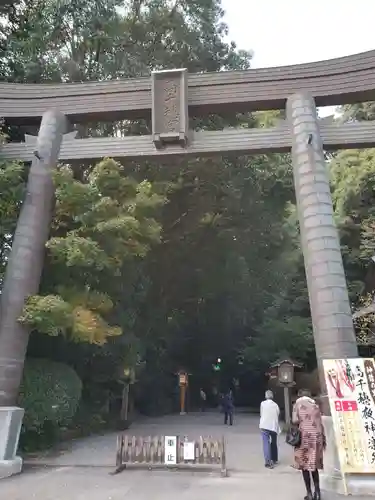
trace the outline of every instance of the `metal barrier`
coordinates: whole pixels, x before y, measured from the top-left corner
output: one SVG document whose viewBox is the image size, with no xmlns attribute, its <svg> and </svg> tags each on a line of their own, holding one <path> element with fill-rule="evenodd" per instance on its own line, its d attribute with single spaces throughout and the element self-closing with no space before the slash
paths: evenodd
<svg viewBox="0 0 375 500">
<path fill-rule="evenodd" d="M 183 469 L 195 469 L 220 470 L 221 476 L 227 477 L 226 458 L 226 448 L 224 436 L 219 440 L 209 437 L 201 437 L 196 440 L 190 440 L 185 436 L 155 436 L 153 437 L 131 436 L 123 434 L 118 436 L 117 440 L 116 463 L 115 473 L 121 472 L 129 465 L 141 467 L 146 467 L 150 470 L 156 468 Z"/>
</svg>

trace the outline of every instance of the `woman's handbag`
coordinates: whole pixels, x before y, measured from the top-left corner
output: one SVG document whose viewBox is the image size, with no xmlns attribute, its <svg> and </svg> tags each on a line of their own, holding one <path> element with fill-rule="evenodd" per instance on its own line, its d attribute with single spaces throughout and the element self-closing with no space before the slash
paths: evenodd
<svg viewBox="0 0 375 500">
<path fill-rule="evenodd" d="M 299 447 L 301 443 L 301 433 L 298 427 L 294 426 L 291 426 L 288 430 L 286 434 L 286 443 L 294 447 Z"/>
</svg>

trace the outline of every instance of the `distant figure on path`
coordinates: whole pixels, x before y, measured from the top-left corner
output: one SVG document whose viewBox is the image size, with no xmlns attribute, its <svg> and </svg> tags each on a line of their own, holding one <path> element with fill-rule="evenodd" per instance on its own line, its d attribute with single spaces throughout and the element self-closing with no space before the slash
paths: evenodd
<svg viewBox="0 0 375 500">
<path fill-rule="evenodd" d="M 227 425 L 229 419 L 229 423 L 232 427 L 233 423 L 234 405 L 233 394 L 231 390 L 229 390 L 224 396 L 222 404 L 223 405 L 224 417 L 224 425 Z"/>
<path fill-rule="evenodd" d="M 265 400 L 261 403 L 260 410 L 260 420 L 259 427 L 261 431 L 265 464 L 265 467 L 269 468 L 273 468 L 278 461 L 278 450 L 277 437 L 280 432 L 279 418 L 280 414 L 280 410 L 278 405 L 273 399 L 273 391 L 267 390 L 265 394 Z"/>
<path fill-rule="evenodd" d="M 205 392 L 201 387 L 200 392 L 200 404 L 201 412 L 204 412 L 206 408 L 206 405 L 207 397 Z"/>
<path fill-rule="evenodd" d="M 305 500 L 319 500 L 321 499 L 318 469 L 323 469 L 323 455 L 326 445 L 326 439 L 320 410 L 317 404 L 311 397 L 311 393 L 304 389 L 299 391 L 298 395 L 299 397 L 294 405 L 292 419 L 293 424 L 298 425 L 301 435 L 301 445 L 295 448 L 295 462 L 294 467 L 302 471 L 303 478 L 306 489 L 306 493 Z M 311 482 L 311 475 L 314 486 L 314 495 L 312 495 Z"/>
</svg>

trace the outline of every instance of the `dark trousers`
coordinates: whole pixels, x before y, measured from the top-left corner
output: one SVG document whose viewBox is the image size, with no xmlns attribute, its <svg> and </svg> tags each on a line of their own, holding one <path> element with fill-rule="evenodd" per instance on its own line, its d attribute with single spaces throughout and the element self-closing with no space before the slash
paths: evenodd
<svg viewBox="0 0 375 500">
<path fill-rule="evenodd" d="M 229 420 L 230 425 L 233 425 L 233 411 L 231 410 L 225 410 L 224 413 L 224 425 L 227 425 Z"/>
<path fill-rule="evenodd" d="M 263 450 L 265 462 L 267 464 L 271 462 L 275 463 L 278 462 L 278 453 L 277 436 L 276 432 L 265 429 L 261 429 L 263 446 Z"/>
</svg>

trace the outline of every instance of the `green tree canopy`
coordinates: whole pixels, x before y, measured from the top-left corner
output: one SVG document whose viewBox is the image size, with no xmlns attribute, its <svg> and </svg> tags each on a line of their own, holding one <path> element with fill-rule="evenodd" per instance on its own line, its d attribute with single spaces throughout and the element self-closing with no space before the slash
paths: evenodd
<svg viewBox="0 0 375 500">
<path fill-rule="evenodd" d="M 98 354 L 97 346 L 75 346 L 87 365 L 111 366 L 102 360 L 114 359 L 112 377 L 117 377 L 119 349 L 125 362 L 140 367 L 138 386 L 140 395 L 151 384 L 156 400 L 162 391 L 170 397 L 175 383 L 175 372 L 182 365 L 210 383 L 212 361 L 225 352 L 233 365 L 242 354 L 249 369 L 259 369 L 258 357 L 266 345 L 269 358 L 287 341 L 296 348 L 296 356 L 308 356 L 311 350 L 311 329 L 303 266 L 298 240 L 291 166 L 289 155 L 219 156 L 213 158 L 179 159 L 172 162 L 125 161 L 122 167 L 112 160 L 105 160 L 93 168 L 83 164 L 60 168 L 56 176 L 56 205 L 40 294 L 29 299 L 22 320 L 36 330 L 53 335 L 63 334 L 69 341 L 83 340 L 100 344 L 115 334 Z M 20 82 L 74 82 L 148 76 L 152 69 L 186 67 L 191 72 L 215 71 L 249 68 L 251 53 L 237 50 L 235 44 L 226 42 L 228 28 L 224 23 L 220 0 L 171 1 L 163 0 L 95 0 L 90 3 L 79 0 L 33 0 L 7 12 L 7 23 L 3 25 L 5 55 L 2 59 L 4 80 Z M 227 126 L 248 127 L 270 126 L 282 113 L 269 113 L 213 115 L 191 119 L 191 126 L 196 129 L 217 130 Z M 77 127 L 81 136 L 150 134 L 150 124 L 147 120 L 127 121 L 112 124 L 93 123 Z M 40 335 L 34 334 L 31 351 L 43 352 L 52 339 L 41 346 Z M 12 140 L 22 138 L 26 127 L 7 127 Z M 70 350 L 69 356 L 75 366 L 79 364 Z M 22 190 L 22 175 L 16 185 Z"/>
<path fill-rule="evenodd" d="M 63 334 L 76 341 L 87 341 L 93 343 L 103 343 L 108 336 L 121 335 L 121 327 L 111 326 L 106 320 L 120 299 L 123 268 L 125 263 L 130 260 L 136 264 L 136 260 L 144 258 L 152 245 L 160 242 L 161 226 L 149 214 L 165 203 L 165 198 L 155 193 L 150 182 L 138 183 L 122 174 L 122 167 L 113 160 L 105 159 L 93 168 L 85 182 L 75 180 L 72 171 L 67 167 L 58 170 L 55 176 L 56 190 L 56 204 L 51 237 L 47 244 L 47 257 L 42 288 L 47 294 L 29 298 L 22 320 L 35 330 L 52 335 Z"/>
</svg>

